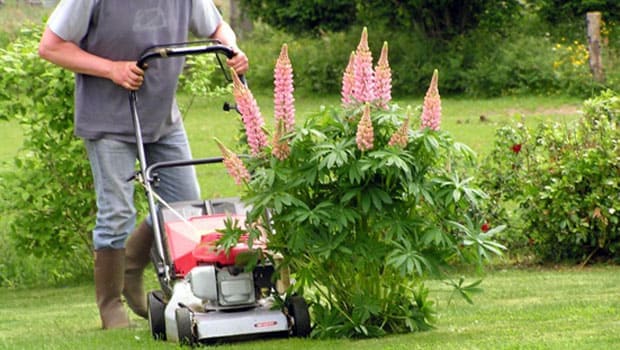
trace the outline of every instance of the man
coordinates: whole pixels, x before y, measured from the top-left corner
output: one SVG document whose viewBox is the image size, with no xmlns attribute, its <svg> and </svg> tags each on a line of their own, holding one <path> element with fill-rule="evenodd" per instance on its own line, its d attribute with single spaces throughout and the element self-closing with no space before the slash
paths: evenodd
<svg viewBox="0 0 620 350">
<path fill-rule="evenodd" d="M 135 135 L 129 109 L 128 90 L 136 90 L 147 160 L 149 164 L 160 161 L 192 158 L 175 96 L 178 77 L 182 70 L 184 59 L 177 58 L 150 61 L 147 74 L 135 64 L 144 48 L 162 44 L 186 42 L 190 31 L 197 36 L 218 39 L 237 54 L 226 63 L 240 75 L 248 70 L 248 58 L 237 46 L 235 33 L 223 19 L 211 0 L 62 0 L 51 14 L 39 45 L 39 55 L 46 60 L 75 72 L 75 134 L 84 140 L 93 173 L 98 210 L 93 235 L 95 253 L 94 272 L 96 299 L 104 329 L 129 327 L 129 319 L 121 301 L 121 293 L 125 296 L 129 307 L 138 315 L 147 318 L 147 308 L 142 279 L 144 269 L 148 263 L 153 237 L 149 219 L 139 225 L 131 235 L 136 222 L 136 211 L 133 204 L 133 183 L 127 181 L 135 171 L 136 154 Z M 194 169 L 190 167 L 180 167 L 160 170 L 158 194 L 167 201 L 193 200 L 201 198 Z"/>
</svg>

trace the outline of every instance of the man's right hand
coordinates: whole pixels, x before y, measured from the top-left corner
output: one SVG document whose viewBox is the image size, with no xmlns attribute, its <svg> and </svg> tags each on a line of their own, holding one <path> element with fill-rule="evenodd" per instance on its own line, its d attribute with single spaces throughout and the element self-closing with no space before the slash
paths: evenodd
<svg viewBox="0 0 620 350">
<path fill-rule="evenodd" d="M 138 90 L 142 86 L 144 79 L 144 71 L 138 67 L 135 61 L 115 61 L 111 63 L 110 78 L 114 83 L 128 90 Z"/>
</svg>

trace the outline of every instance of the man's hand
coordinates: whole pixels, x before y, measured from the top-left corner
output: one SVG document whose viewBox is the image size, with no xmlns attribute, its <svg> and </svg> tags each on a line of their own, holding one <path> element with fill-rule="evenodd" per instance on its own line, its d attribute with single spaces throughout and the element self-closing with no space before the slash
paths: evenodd
<svg viewBox="0 0 620 350">
<path fill-rule="evenodd" d="M 249 67 L 249 62 L 248 58 L 245 53 L 238 48 L 236 42 L 236 35 L 232 29 L 227 22 L 222 21 L 219 25 L 216 30 L 212 35 L 211 38 L 217 40 L 223 44 L 228 46 L 232 49 L 234 53 L 233 57 L 227 60 L 227 65 L 235 71 L 239 75 L 244 75 L 248 71 Z"/>
<path fill-rule="evenodd" d="M 227 65 L 235 71 L 239 75 L 244 75 L 248 71 L 249 67 L 249 62 L 248 58 L 245 53 L 237 48 L 233 48 L 233 52 L 236 54 L 231 58 L 227 60 Z"/>
<path fill-rule="evenodd" d="M 138 67 L 135 61 L 117 61 L 111 63 L 110 78 L 114 83 L 128 90 L 138 90 L 142 86 L 144 79 L 144 71 Z"/>
</svg>

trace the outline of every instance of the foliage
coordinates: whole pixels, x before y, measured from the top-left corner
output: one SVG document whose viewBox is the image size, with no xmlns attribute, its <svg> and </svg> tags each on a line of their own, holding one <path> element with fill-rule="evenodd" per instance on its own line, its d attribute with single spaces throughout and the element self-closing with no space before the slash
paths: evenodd
<svg viewBox="0 0 620 350">
<path fill-rule="evenodd" d="M 0 252 L 2 255 L 2 261 L 0 261 L 0 288 L 13 288 L 53 286 L 65 286 L 89 280 L 92 276 L 91 270 L 84 269 L 73 257 L 60 260 L 56 256 L 49 255 L 41 257 L 34 254 L 26 252 L 22 249 L 16 250 L 13 242 L 6 240 L 3 235 L 3 239 L 0 243 Z M 5 228 L 0 225 L 0 229 Z"/>
<path fill-rule="evenodd" d="M 308 33 L 317 34 L 328 31 L 340 31 L 349 27 L 355 20 L 356 3 L 351 1 L 342 0 L 334 1 L 288 1 L 290 2 L 275 0 L 243 0 L 242 4 L 244 8 L 253 18 L 262 20 L 276 28 L 283 29 L 291 33 L 300 34 Z"/>
<path fill-rule="evenodd" d="M 73 271 L 84 271 L 90 264 L 90 227 L 95 211 L 90 171 L 82 145 L 72 134 L 73 77 L 71 73 L 42 60 L 37 55 L 38 42 L 41 35 L 41 26 L 33 26 L 22 31 L 21 36 L 5 49 L 1 50 L 0 113 L 4 119 L 15 118 L 24 128 L 24 144 L 21 152 L 15 159 L 15 166 L 11 172 L 1 174 L 2 180 L 0 184 L 3 208 L 3 212 L 11 214 L 8 234 L 18 252 L 26 256 L 32 254 L 40 258 L 53 257 L 60 261 L 67 260 L 73 261 Z M 69 276 L 72 271 L 65 271 Z M 56 267 L 41 267 L 51 269 Z"/>
<path fill-rule="evenodd" d="M 592 11 L 598 11 L 602 12 L 604 18 L 614 21 L 620 21 L 620 3 L 615 0 L 542 0 L 538 0 L 539 9 L 538 12 L 543 19 L 553 24 L 577 20 L 583 21 L 587 12 Z"/>
<path fill-rule="evenodd" d="M 5 48 L 8 44 L 19 36 L 20 30 L 24 24 L 31 25 L 33 22 L 38 23 L 50 13 L 51 9 L 43 6 L 31 6 L 28 1 L 14 0 L 2 0 L 0 7 L 0 23 L 2 23 L 2 28 L 0 31 L 0 48 Z"/>
<path fill-rule="evenodd" d="M 521 3 L 515 0 L 501 1 L 486 0 L 464 1 L 434 1 L 428 0 L 424 1 L 414 0 L 404 1 L 392 0 L 388 1 L 380 0 L 358 1 L 358 17 L 360 23 L 371 23 L 382 28 L 396 28 L 402 33 L 414 31 L 422 32 L 425 37 L 432 39 L 450 40 L 476 29 L 503 32 L 521 16 Z"/>
<path fill-rule="evenodd" d="M 447 95 L 460 95 L 486 97 L 513 95 L 550 95 L 557 94 L 586 97 L 606 86 L 612 87 L 620 80 L 617 50 L 611 45 L 604 58 L 607 81 L 602 87 L 592 80 L 588 63 L 585 36 L 574 39 L 552 35 L 545 35 L 544 28 L 537 30 L 528 29 L 537 23 L 516 23 L 506 34 L 477 29 L 448 41 L 430 40 L 422 32 L 415 30 L 404 33 L 385 29 L 380 34 L 390 38 L 391 66 L 399 73 L 393 77 L 393 96 L 419 96 L 424 93 L 425 80 L 436 67 L 442 71 L 443 93 Z M 353 41 L 359 32 L 359 27 L 343 33 L 327 33 L 318 38 L 298 38 L 259 24 L 248 40 L 243 43 L 244 49 L 253 62 L 272 62 L 282 42 L 287 42 L 291 50 L 291 57 L 296 61 L 296 88 L 300 93 L 325 95 L 338 93 L 340 87 L 335 81 L 342 73 L 350 50 L 342 43 Z M 273 81 L 272 70 L 268 64 L 253 64 L 249 74 L 250 85 L 257 89 L 268 89 Z M 370 38 L 369 46 L 374 50 L 379 50 L 383 42 Z M 610 41 L 618 35 L 611 32 Z"/>
<path fill-rule="evenodd" d="M 480 205 L 487 197 L 473 182 L 464 169 L 476 158 L 469 148 L 453 141 L 449 133 L 428 128 L 410 129 L 407 124 L 414 112 L 391 103 L 386 106 L 376 100 L 371 103 L 345 103 L 341 106 L 322 107 L 308 117 L 302 126 L 280 135 L 282 123 L 277 124 L 273 144 L 265 145 L 259 153 L 255 142 L 251 143 L 253 157 L 243 158 L 252 176 L 245 187 L 244 198 L 252 209 L 248 216 L 250 237 L 256 239 L 268 231 L 268 247 L 271 253 L 283 256 L 282 266 L 291 267 L 295 281 L 291 291 L 311 297 L 314 326 L 313 335 L 317 337 L 367 337 L 429 329 L 434 321 L 434 308 L 424 281 L 430 276 L 446 276 L 453 264 L 463 262 L 479 265 L 491 254 L 499 253 L 503 247 L 493 241 L 493 235 L 504 228 L 498 225 L 493 231 L 485 229 Z M 259 109 L 247 100 L 252 95 L 242 88 L 236 95 L 239 106 L 251 105 L 244 120 Z M 475 290 L 475 284 L 466 285 L 455 284 L 465 295 Z M 236 168 L 230 173 L 239 174 L 238 158 L 229 160 Z M 234 237 L 237 230 L 228 229 L 225 235 Z M 276 95 L 283 94 L 279 89 L 283 84 L 276 83 Z M 355 82 L 354 97 L 362 84 Z M 403 137 L 399 142 L 394 142 L 396 134 Z M 248 131 L 248 140 L 257 138 Z M 431 105 L 425 98 L 424 110 Z M 232 155 L 224 149 L 225 159 Z M 439 96 L 433 95 L 437 107 Z"/>
<path fill-rule="evenodd" d="M 282 43 L 287 43 L 291 50 L 291 58 L 299 63 L 296 73 L 297 89 L 305 93 L 320 94 L 337 93 L 340 87 L 337 80 L 342 75 L 343 67 L 347 62 L 347 58 L 351 51 L 343 42 L 355 40 L 358 34 L 346 33 L 332 33 L 323 35 L 319 38 L 297 38 L 291 35 L 264 25 L 257 25 L 248 39 L 241 44 L 251 61 L 251 66 L 248 78 L 250 86 L 256 91 L 272 89 L 273 83 L 273 57 L 277 56 Z"/>
<path fill-rule="evenodd" d="M 186 66 L 179 79 L 178 91 L 191 96 L 186 105 L 180 107 L 184 115 L 191 107 L 196 97 L 212 97 L 221 96 L 230 92 L 230 87 L 224 84 L 225 80 L 219 72 L 219 70 L 224 69 L 225 59 L 215 55 L 191 55 L 186 57 Z"/>
<path fill-rule="evenodd" d="M 491 0 L 461 1 L 421 1 L 417 0 L 401 1 L 305 1 L 285 2 L 277 0 L 243 0 L 242 4 L 252 17 L 284 31 L 298 35 L 311 33 L 315 35 L 336 31 L 345 31 L 356 25 L 366 25 L 370 23 L 379 28 L 397 27 L 403 34 L 412 30 L 422 31 L 428 37 L 438 39 L 448 39 L 480 26 L 493 30 L 500 30 L 519 16 L 519 1 L 511 0 L 499 2 Z"/>
<path fill-rule="evenodd" d="M 535 130 L 529 130 L 522 125 L 504 127 L 498 130 L 495 147 L 484 164 L 483 173 L 487 174 L 481 185 L 488 190 L 496 209 L 496 217 L 505 218 L 508 214 L 519 217 L 511 221 L 520 223 L 521 227 L 516 227 L 518 234 L 508 238 L 511 246 L 529 247 L 541 261 L 580 261 L 585 263 L 593 257 L 604 259 L 617 259 L 620 246 L 620 212 L 617 205 L 620 201 L 620 174 L 618 166 L 620 130 L 618 126 L 620 113 L 620 100 L 617 94 L 608 91 L 584 103 L 584 115 L 577 123 L 568 125 L 543 123 Z M 519 209 L 511 210 L 515 205 Z"/>
<path fill-rule="evenodd" d="M 599 88 L 593 81 L 589 70 L 587 49 L 582 41 L 575 41 L 568 43 L 565 38 L 556 42 L 550 37 L 539 38 L 511 33 L 510 39 L 497 50 L 489 50 L 488 44 L 476 44 L 486 46 L 484 51 L 473 52 L 472 63 L 468 70 L 468 75 L 463 78 L 466 82 L 465 89 L 469 94 L 486 96 L 524 94 L 547 94 L 558 93 L 579 96 L 586 96 L 593 90 Z M 532 52 L 538 53 L 533 56 Z"/>
</svg>

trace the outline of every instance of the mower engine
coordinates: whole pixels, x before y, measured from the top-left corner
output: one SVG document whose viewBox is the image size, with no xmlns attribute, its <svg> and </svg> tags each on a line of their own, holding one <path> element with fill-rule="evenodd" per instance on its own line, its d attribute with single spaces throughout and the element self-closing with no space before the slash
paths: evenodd
<svg viewBox="0 0 620 350">
<path fill-rule="evenodd" d="M 191 288 L 193 294 L 208 305 L 227 307 L 234 306 L 240 306 L 252 304 L 256 301 L 255 294 L 253 277 L 251 273 L 245 272 L 230 273 L 230 270 L 236 270 L 233 268 L 218 268 L 214 265 L 198 266 L 192 270 L 188 278 Z"/>
</svg>

